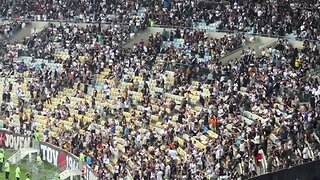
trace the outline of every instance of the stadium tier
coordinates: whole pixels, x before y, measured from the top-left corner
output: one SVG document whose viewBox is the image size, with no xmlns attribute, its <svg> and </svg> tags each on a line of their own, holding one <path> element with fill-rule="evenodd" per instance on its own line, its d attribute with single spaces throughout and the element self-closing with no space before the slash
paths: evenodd
<svg viewBox="0 0 320 180">
<path fill-rule="evenodd" d="M 24 157 L 39 154 L 46 165 L 41 166 L 46 174 L 60 173 L 60 179 L 66 179 L 72 176 L 88 180 L 102 179 L 248 179 L 318 160 L 320 156 L 319 145 L 320 126 L 319 121 L 320 86 L 318 77 L 320 64 L 319 41 L 319 12 L 314 8 L 319 6 L 316 1 L 309 0 L 305 3 L 281 1 L 214 1 L 132 1 L 82 1 L 78 3 L 71 1 L 47 1 L 42 5 L 34 1 L 7 1 L 0 4 L 0 15 L 7 18 L 17 14 L 19 18 L 6 20 L 0 27 L 0 31 L 6 40 L 1 52 L 1 117 L 0 145 L 7 151 L 14 148 L 15 152 L 3 158 L 10 163 L 25 162 Z M 63 23 L 51 22 L 40 28 L 34 20 L 50 21 L 69 20 Z M 231 33 L 214 33 L 222 29 L 239 31 Z M 257 33 L 282 37 L 274 38 L 252 35 Z M 30 28 L 31 33 L 19 39 L 26 28 Z M 30 27 L 26 27 L 21 17 L 30 21 Z M 73 22 L 99 22 L 85 25 Z M 31 170 L 22 165 L 23 174 Z M 156 25 L 166 25 L 161 28 Z M 10 37 L 16 37 L 14 42 Z"/>
</svg>

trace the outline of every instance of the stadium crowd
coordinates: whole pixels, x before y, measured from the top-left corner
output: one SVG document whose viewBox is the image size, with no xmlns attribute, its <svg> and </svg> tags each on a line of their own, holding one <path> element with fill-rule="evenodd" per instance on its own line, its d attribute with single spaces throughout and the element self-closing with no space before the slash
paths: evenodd
<svg viewBox="0 0 320 180">
<path fill-rule="evenodd" d="M 320 91 L 319 78 L 307 75 L 320 68 L 318 43 L 313 41 L 304 41 L 303 49 L 296 49 L 287 40 L 279 39 L 276 46 L 263 49 L 262 55 L 258 55 L 253 47 L 243 50 L 241 57 L 228 64 L 222 64 L 218 59 L 232 51 L 248 43 L 243 34 L 229 35 L 219 38 L 209 38 L 205 30 L 178 29 L 170 31 L 166 30 L 150 36 L 148 41 L 135 44 L 131 49 L 125 49 L 120 46 L 129 39 L 132 32 L 132 26 L 124 25 L 129 22 L 139 29 L 151 20 L 157 24 L 191 26 L 190 22 L 197 22 L 204 17 L 206 24 L 221 20 L 220 29 L 245 30 L 240 27 L 253 27 L 256 32 L 277 35 L 282 35 L 295 31 L 299 37 L 310 39 L 319 39 L 319 11 L 315 11 L 316 6 L 309 7 L 317 2 L 289 4 L 285 1 L 262 1 L 257 5 L 250 1 L 235 1 L 226 6 L 220 5 L 214 10 L 206 6 L 202 8 L 192 1 L 174 3 L 163 9 L 161 4 L 148 5 L 143 22 L 138 22 L 126 13 L 131 11 L 134 16 L 138 7 L 128 1 L 117 4 L 118 1 L 83 1 L 79 3 L 68 1 L 40 3 L 25 1 L 8 1 L 0 4 L 3 15 L 37 16 L 37 20 L 56 19 L 91 21 L 112 21 L 101 18 L 107 14 L 119 15 L 116 23 L 105 28 L 100 25 L 84 27 L 71 23 L 57 25 L 51 24 L 42 31 L 14 44 L 7 44 L 8 53 L 1 65 L 2 95 L 1 113 L 5 119 L 2 126 L 15 132 L 30 135 L 41 133 L 41 139 L 68 150 L 90 165 L 99 175 L 101 179 L 119 178 L 148 179 L 217 179 L 243 179 L 289 167 L 320 158 L 318 135 L 320 135 L 319 114 Z M 309 17 L 309 10 L 315 14 Z M 285 20 L 278 17 L 285 16 Z"/>
<path fill-rule="evenodd" d="M 105 22 L 130 23 L 140 28 L 150 23 L 160 25 L 191 27 L 198 23 L 203 22 L 207 24 L 216 24 L 217 28 L 221 30 L 250 32 L 260 34 L 282 36 L 293 33 L 298 38 L 320 40 L 319 27 L 320 16 L 319 12 L 320 4 L 317 0 L 297 1 L 266 1 L 258 0 L 252 1 L 248 0 L 216 1 L 193 1 L 176 1 L 162 0 L 154 1 L 142 0 L 137 3 L 134 1 L 118 1 L 112 0 L 108 1 L 94 0 L 85 0 L 80 2 L 70 1 L 33 1 L 25 0 L 21 1 L 7 0 L 3 0 L 0 6 L 0 12 L 3 17 L 16 18 L 28 18 L 38 20 L 66 20 L 86 22 Z"/>
<path fill-rule="evenodd" d="M 265 49 L 259 58 L 253 49 L 244 50 L 242 56 L 233 64 L 222 65 L 217 59 L 221 54 L 220 50 L 230 51 L 246 43 L 243 35 L 227 35 L 219 39 L 208 38 L 204 31 L 184 30 L 166 31 L 150 36 L 149 41 L 136 44 L 131 50 L 119 48 L 129 35 L 128 27 L 115 27 L 104 30 L 96 26 L 81 28 L 73 24 L 55 26 L 51 24 L 43 31 L 19 43 L 8 46 L 8 70 L 4 70 L 3 93 L 1 110 L 7 118 L 3 126 L 16 132 L 31 135 L 36 132 L 43 134 L 42 139 L 68 150 L 77 155 L 86 155 L 85 161 L 93 167 L 103 178 L 132 176 L 136 179 L 145 178 L 169 179 L 174 177 L 182 179 L 211 177 L 242 178 L 255 176 L 262 167 L 262 159 L 266 160 L 268 172 L 319 158 L 319 150 L 317 136 L 313 133 L 318 132 L 319 86 L 317 78 L 301 80 L 308 71 L 318 68 L 319 49 L 313 44 L 306 41 L 304 49 L 300 50 L 295 49 L 285 40 L 280 39 L 276 47 Z M 299 100 L 304 98 L 298 93 L 310 91 L 310 106 L 299 104 Z M 33 58 L 20 61 L 17 54 L 22 54 L 26 51 Z M 297 89 L 301 91 L 289 93 L 286 89 Z M 15 77 L 17 82 L 13 84 L 9 77 Z"/>
<path fill-rule="evenodd" d="M 5 22 L 1 22 L 0 25 L 0 39 L 3 39 L 9 37 L 15 32 L 16 32 L 20 29 L 24 27 L 27 24 L 24 22 L 19 22 L 15 21 L 11 22 L 12 21 L 9 21 Z"/>
<path fill-rule="evenodd" d="M 161 4 L 154 6 L 148 6 L 146 14 L 146 18 L 153 20 L 157 24 L 162 25 L 181 26 L 192 27 L 194 23 L 205 22 L 206 24 L 217 23 L 217 29 L 232 31 L 238 31 L 251 32 L 259 34 L 282 36 L 288 34 L 295 33 L 298 38 L 304 38 L 316 40 L 319 40 L 319 24 L 318 24 L 320 16 L 319 12 L 320 4 L 317 0 L 310 0 L 302 2 L 298 1 L 266 1 L 235 0 L 231 1 L 218 3 L 214 1 L 171 1 L 168 3 L 163 3 L 169 8 L 161 8 Z M 165 2 L 169 1 L 161 1 Z"/>
</svg>

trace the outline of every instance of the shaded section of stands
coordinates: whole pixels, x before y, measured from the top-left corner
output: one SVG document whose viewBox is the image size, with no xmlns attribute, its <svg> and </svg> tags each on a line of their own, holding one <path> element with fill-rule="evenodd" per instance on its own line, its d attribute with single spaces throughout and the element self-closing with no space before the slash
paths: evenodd
<svg viewBox="0 0 320 180">
<path fill-rule="evenodd" d="M 250 179 L 251 180 L 281 180 L 288 179 L 293 180 L 297 179 L 302 180 L 316 180 L 320 179 L 320 170 L 319 172 L 320 164 L 320 160 L 316 161 L 293 167 L 272 173 L 263 175 L 261 176 Z"/>
</svg>

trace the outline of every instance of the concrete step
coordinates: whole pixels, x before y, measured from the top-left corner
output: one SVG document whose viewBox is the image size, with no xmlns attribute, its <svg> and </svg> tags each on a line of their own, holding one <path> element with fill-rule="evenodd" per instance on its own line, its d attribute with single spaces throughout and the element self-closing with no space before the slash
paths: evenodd
<svg viewBox="0 0 320 180">
<path fill-rule="evenodd" d="M 14 154 L 10 157 L 9 156 L 8 161 L 12 164 L 16 164 L 26 157 L 28 155 L 34 154 L 35 153 L 39 153 L 39 149 L 33 148 L 23 148 L 19 150 Z M 29 160 L 30 162 L 32 161 L 31 156 L 29 156 Z"/>
<path fill-rule="evenodd" d="M 261 55 L 262 49 L 270 46 L 274 46 L 277 40 L 273 38 L 268 39 L 257 37 L 255 37 L 255 40 L 251 43 L 249 43 L 240 48 L 235 51 L 231 53 L 227 56 L 219 60 L 223 63 L 221 64 L 226 64 L 230 62 L 232 63 L 235 59 L 240 57 L 242 53 L 243 50 L 247 50 L 249 48 L 255 50 L 257 56 Z"/>
<path fill-rule="evenodd" d="M 32 25 L 30 24 L 27 25 L 13 36 L 9 41 L 9 43 L 12 43 L 20 41 L 25 38 L 29 36 L 31 36 L 32 29 Z"/>
<path fill-rule="evenodd" d="M 81 176 L 82 174 L 83 173 L 79 170 L 66 170 L 64 171 L 59 174 L 60 180 L 72 179 L 70 180 L 72 180 L 74 176 Z M 76 177 L 75 179 L 77 179 Z"/>
</svg>

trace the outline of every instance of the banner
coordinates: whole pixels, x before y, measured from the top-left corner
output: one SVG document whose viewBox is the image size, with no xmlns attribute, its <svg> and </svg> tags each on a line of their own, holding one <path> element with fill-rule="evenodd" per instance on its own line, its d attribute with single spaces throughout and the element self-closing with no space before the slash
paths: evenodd
<svg viewBox="0 0 320 180">
<path fill-rule="evenodd" d="M 45 161 L 56 167 L 62 168 L 68 170 L 73 170 L 80 169 L 79 163 L 79 159 L 77 157 L 70 153 L 60 148 L 45 142 L 40 142 L 40 153 L 43 161 Z"/>
<path fill-rule="evenodd" d="M 32 145 L 32 137 L 28 136 L 26 136 L 10 132 L 11 131 L 4 130 L 0 130 L 0 147 L 3 148 L 17 149 L 26 148 L 30 148 Z"/>
<path fill-rule="evenodd" d="M 85 180 L 98 180 L 98 177 L 89 165 L 85 164 L 83 164 L 82 170 L 82 174 L 84 175 L 82 175 Z"/>
<path fill-rule="evenodd" d="M 56 167 L 61 168 L 65 170 L 82 170 L 82 173 L 83 179 L 88 180 L 98 180 L 98 177 L 92 169 L 92 168 L 85 163 L 81 163 L 80 159 L 71 153 L 68 152 L 58 147 L 48 143 L 44 142 L 40 142 L 40 153 L 43 161 L 45 161 Z"/>
</svg>

